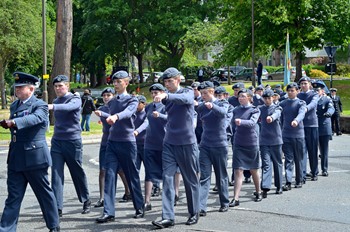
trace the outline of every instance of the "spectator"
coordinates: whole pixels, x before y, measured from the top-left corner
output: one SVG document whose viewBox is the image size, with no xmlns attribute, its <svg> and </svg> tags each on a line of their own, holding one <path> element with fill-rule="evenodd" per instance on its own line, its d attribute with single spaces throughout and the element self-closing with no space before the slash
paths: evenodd
<svg viewBox="0 0 350 232">
<path fill-rule="evenodd" d="M 262 83 L 262 76 L 263 66 L 261 62 L 261 60 L 259 60 L 257 68 L 258 85 L 261 85 Z"/>
<path fill-rule="evenodd" d="M 331 99 L 332 99 L 335 110 L 335 111 L 331 118 L 333 135 L 335 132 L 337 136 L 342 135 L 342 133 L 340 127 L 340 115 L 342 111 L 342 105 L 340 97 L 336 95 L 337 91 L 337 89 L 336 88 L 332 88 L 330 89 L 331 95 Z"/>
<path fill-rule="evenodd" d="M 82 98 L 82 112 L 81 128 L 83 132 L 84 130 L 84 126 L 85 124 L 85 129 L 86 131 L 90 131 L 90 120 L 92 112 L 96 110 L 96 108 L 92 97 L 91 96 L 91 92 L 89 89 L 85 89 Z"/>
<path fill-rule="evenodd" d="M 203 82 L 204 72 L 203 68 L 201 66 L 197 72 L 198 82 Z"/>
</svg>

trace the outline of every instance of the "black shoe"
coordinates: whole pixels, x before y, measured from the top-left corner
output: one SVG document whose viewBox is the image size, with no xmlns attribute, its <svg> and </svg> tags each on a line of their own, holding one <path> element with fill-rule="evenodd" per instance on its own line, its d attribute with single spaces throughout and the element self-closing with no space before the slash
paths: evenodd
<svg viewBox="0 0 350 232">
<path fill-rule="evenodd" d="M 152 190 L 152 195 L 150 196 L 155 197 L 156 197 L 160 195 L 161 191 L 162 190 L 158 187 L 153 187 Z"/>
<path fill-rule="evenodd" d="M 215 192 L 218 192 L 218 187 L 215 185 L 213 189 L 211 189 Z"/>
<path fill-rule="evenodd" d="M 136 210 L 134 217 L 135 219 L 142 218 L 144 217 L 145 211 L 143 207 L 142 209 L 140 209 Z"/>
<path fill-rule="evenodd" d="M 263 190 L 262 195 L 261 193 L 262 198 L 267 198 L 267 190 Z"/>
<path fill-rule="evenodd" d="M 105 214 L 103 215 L 95 220 L 97 221 L 95 222 L 100 223 L 104 223 L 108 222 L 113 221 L 115 220 L 115 216 Z"/>
<path fill-rule="evenodd" d="M 96 208 L 103 207 L 104 205 L 104 200 L 98 200 L 94 206 Z"/>
<path fill-rule="evenodd" d="M 221 208 L 220 206 L 219 212 L 227 212 L 229 207 L 227 206 L 222 206 Z"/>
<path fill-rule="evenodd" d="M 63 215 L 62 209 L 58 209 L 58 213 L 59 217 L 62 217 Z"/>
<path fill-rule="evenodd" d="M 234 181 L 229 181 L 229 186 L 234 186 Z"/>
<path fill-rule="evenodd" d="M 306 184 L 306 179 L 304 179 L 300 182 L 303 184 Z"/>
<path fill-rule="evenodd" d="M 60 231 L 60 227 L 59 226 L 54 228 L 53 228 L 48 231 L 50 232 L 59 232 Z"/>
<path fill-rule="evenodd" d="M 168 219 L 162 219 L 164 220 L 156 221 L 152 221 L 152 224 L 158 228 L 161 229 L 174 226 L 175 225 L 174 220 Z"/>
<path fill-rule="evenodd" d="M 336 135 L 338 136 L 342 135 L 342 132 L 337 132 Z"/>
<path fill-rule="evenodd" d="M 174 206 L 176 206 L 178 201 L 179 201 L 179 196 L 175 195 L 174 204 Z"/>
<path fill-rule="evenodd" d="M 291 188 L 291 184 L 289 183 L 285 185 L 282 187 L 283 192 L 284 191 L 289 191 L 293 188 Z"/>
<path fill-rule="evenodd" d="M 324 172 L 322 172 L 322 176 L 327 177 L 328 177 L 328 172 L 326 171 Z"/>
<path fill-rule="evenodd" d="M 296 183 L 295 188 L 302 188 L 302 184 L 297 184 Z"/>
<path fill-rule="evenodd" d="M 152 210 L 152 206 L 151 203 L 145 203 L 144 206 L 144 211 L 148 211 Z"/>
<path fill-rule="evenodd" d="M 128 194 L 124 194 L 121 200 L 118 201 L 121 203 L 125 203 L 131 200 L 132 200 L 131 194 L 126 195 Z"/>
<path fill-rule="evenodd" d="M 233 207 L 241 205 L 240 204 L 239 200 L 237 200 L 233 199 L 229 204 L 229 207 Z"/>
<path fill-rule="evenodd" d="M 311 178 L 313 175 L 311 173 L 307 173 L 306 176 L 307 178 Z"/>
<path fill-rule="evenodd" d="M 279 194 L 277 195 L 282 194 L 283 194 L 283 190 L 281 189 L 276 189 L 276 190 L 275 194 Z"/>
<path fill-rule="evenodd" d="M 251 178 L 245 177 L 244 183 L 251 183 Z"/>
<path fill-rule="evenodd" d="M 206 211 L 202 210 L 200 210 L 199 215 L 199 216 L 204 217 L 207 215 Z"/>
<path fill-rule="evenodd" d="M 83 205 L 83 209 L 82 214 L 86 214 L 90 213 L 91 205 L 91 201 L 90 200 L 86 200 Z"/>
<path fill-rule="evenodd" d="M 256 193 L 255 196 L 254 202 L 255 200 L 255 202 L 259 202 L 262 201 L 262 195 L 260 193 Z"/>
<path fill-rule="evenodd" d="M 195 215 L 191 215 L 188 219 L 186 223 L 186 225 L 190 225 L 197 224 L 199 219 L 199 218 L 198 214 L 193 214 Z"/>
<path fill-rule="evenodd" d="M 312 176 L 311 179 L 311 181 L 317 181 L 318 179 L 318 177 L 316 176 Z"/>
</svg>

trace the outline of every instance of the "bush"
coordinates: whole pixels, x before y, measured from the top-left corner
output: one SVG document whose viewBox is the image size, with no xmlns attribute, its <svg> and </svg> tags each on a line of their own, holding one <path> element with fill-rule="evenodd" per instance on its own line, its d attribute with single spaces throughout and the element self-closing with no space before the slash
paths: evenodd
<svg viewBox="0 0 350 232">
<path fill-rule="evenodd" d="M 337 64 L 337 68 L 336 75 L 349 77 L 350 75 L 349 76 L 350 72 L 350 64 Z"/>
<path fill-rule="evenodd" d="M 320 70 L 316 69 L 311 69 L 309 75 L 309 77 L 321 79 L 325 79 L 329 77 L 328 74 L 327 74 L 324 72 Z"/>
<path fill-rule="evenodd" d="M 318 70 L 325 72 L 325 66 L 323 65 L 315 65 L 309 64 L 307 65 L 303 65 L 303 67 L 305 71 L 307 76 L 311 76 L 310 72 L 314 69 L 315 71 L 315 69 Z"/>
</svg>

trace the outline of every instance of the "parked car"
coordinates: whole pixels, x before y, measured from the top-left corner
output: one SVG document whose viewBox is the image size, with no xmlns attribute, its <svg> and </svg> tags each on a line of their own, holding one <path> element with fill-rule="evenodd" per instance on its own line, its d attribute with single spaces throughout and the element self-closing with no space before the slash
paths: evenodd
<svg viewBox="0 0 350 232">
<path fill-rule="evenodd" d="M 228 70 L 222 68 L 215 70 L 211 75 L 211 81 L 227 81 L 228 79 Z M 230 69 L 230 73 L 231 79 L 234 75 L 233 73 Z"/>
<path fill-rule="evenodd" d="M 230 71 L 235 75 L 237 74 L 242 70 L 247 68 L 244 66 L 230 66 Z"/>
<path fill-rule="evenodd" d="M 242 80 L 251 81 L 252 79 L 252 68 L 248 68 L 241 70 L 238 74 L 234 75 L 232 79 L 235 80 Z M 263 69 L 262 76 L 262 80 L 266 80 L 268 76 L 268 71 L 265 69 Z M 257 78 L 256 74 L 256 70 L 255 68 L 254 77 Z"/>
<path fill-rule="evenodd" d="M 284 67 L 282 67 L 273 72 L 268 75 L 268 79 L 271 80 L 284 80 Z M 294 79 L 296 75 L 296 68 L 294 67 L 293 66 L 291 70 L 291 74 L 290 76 L 291 80 L 295 80 Z M 304 69 L 302 69 L 302 76 L 306 76 L 306 73 Z"/>
</svg>

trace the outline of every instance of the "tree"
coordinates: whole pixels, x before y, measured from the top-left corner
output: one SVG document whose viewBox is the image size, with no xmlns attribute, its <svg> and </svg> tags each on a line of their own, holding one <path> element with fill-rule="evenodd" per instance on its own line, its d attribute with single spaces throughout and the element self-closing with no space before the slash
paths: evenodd
<svg viewBox="0 0 350 232">
<path fill-rule="evenodd" d="M 2 0 L 0 3 L 0 22 L 1 20 L 0 29 L 0 74 L 1 104 L 2 110 L 7 108 L 6 104 L 5 81 L 5 72 L 9 64 L 15 60 L 19 62 L 26 60 L 27 61 L 31 59 L 34 61 L 36 54 L 40 54 L 41 50 L 41 4 L 39 4 L 34 0 L 20 1 L 22 0 Z"/>
<path fill-rule="evenodd" d="M 60 0 L 56 2 L 56 27 L 55 44 L 54 51 L 53 64 L 51 76 L 54 77 L 50 79 L 49 90 L 49 103 L 54 99 L 54 91 L 52 83 L 53 78 L 58 75 L 66 75 L 70 78 L 70 70 L 71 66 L 70 65 L 72 41 L 73 18 L 72 11 L 72 0 Z"/>
<path fill-rule="evenodd" d="M 280 0 L 276 1 L 262 0 L 255 2 L 255 14 L 254 18 L 256 43 L 255 48 L 256 52 L 260 54 L 265 54 L 271 49 L 282 49 L 285 45 L 287 31 L 290 36 L 290 45 L 291 49 L 295 54 L 297 72 L 296 81 L 301 77 L 301 67 L 306 47 L 313 49 L 321 48 L 327 40 L 331 40 L 338 45 L 343 44 L 345 40 L 349 38 L 349 13 L 350 3 L 346 0 L 307 0 L 285 1 Z M 231 1 L 224 0 L 225 5 L 224 12 L 228 14 L 224 22 L 223 29 L 223 36 L 222 42 L 224 45 L 224 52 L 221 54 L 231 60 L 236 60 L 242 58 L 247 60 L 249 56 L 251 48 L 251 23 L 249 19 L 251 18 L 251 1 L 243 1 L 239 0 Z"/>
</svg>

